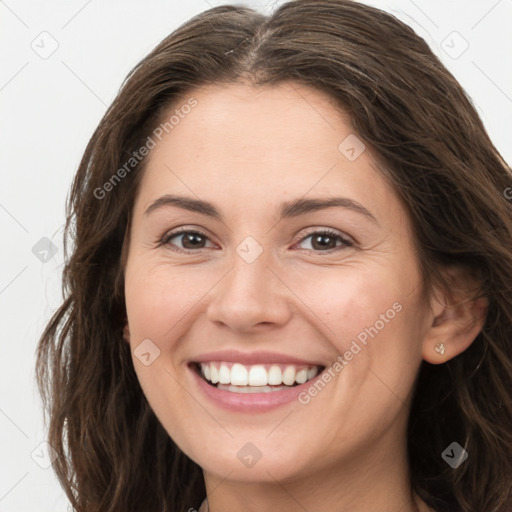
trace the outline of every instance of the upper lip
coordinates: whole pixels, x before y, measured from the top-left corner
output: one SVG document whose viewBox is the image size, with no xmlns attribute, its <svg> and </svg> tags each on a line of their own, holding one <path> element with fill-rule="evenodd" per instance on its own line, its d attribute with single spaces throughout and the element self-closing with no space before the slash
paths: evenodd
<svg viewBox="0 0 512 512">
<path fill-rule="evenodd" d="M 203 363 L 217 361 L 239 363 L 247 365 L 258 364 L 263 364 L 267 363 L 303 365 L 324 367 L 324 365 L 316 361 L 307 360 L 298 358 L 288 355 L 275 352 L 261 351 L 251 353 L 234 350 L 224 350 L 220 351 L 206 353 L 196 356 L 191 362 Z"/>
</svg>

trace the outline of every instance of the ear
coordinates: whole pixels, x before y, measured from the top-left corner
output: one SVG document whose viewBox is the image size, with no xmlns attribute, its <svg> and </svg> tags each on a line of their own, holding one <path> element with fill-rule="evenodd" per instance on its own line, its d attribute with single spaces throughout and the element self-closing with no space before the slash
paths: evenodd
<svg viewBox="0 0 512 512">
<path fill-rule="evenodd" d="M 424 360 L 432 364 L 441 364 L 453 358 L 466 350 L 475 339 L 484 326 L 488 304 L 488 299 L 479 294 L 479 281 L 465 268 L 452 268 L 445 272 L 446 280 L 450 290 L 449 294 L 442 291 L 440 287 L 435 288 L 432 306 L 432 321 L 423 339 L 422 354 Z"/>
</svg>

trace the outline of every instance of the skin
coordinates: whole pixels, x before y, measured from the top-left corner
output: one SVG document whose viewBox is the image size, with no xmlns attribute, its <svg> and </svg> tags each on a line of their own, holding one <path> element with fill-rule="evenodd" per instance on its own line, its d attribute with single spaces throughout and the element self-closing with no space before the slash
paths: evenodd
<svg viewBox="0 0 512 512">
<path fill-rule="evenodd" d="M 256 88 L 245 84 L 204 87 L 193 92 L 199 104 L 152 149 L 133 209 L 125 272 L 127 323 L 124 336 L 134 351 L 143 340 L 150 339 L 161 353 L 148 367 L 133 357 L 134 366 L 147 399 L 167 432 L 187 455 L 203 468 L 211 511 L 352 511 L 410 512 L 431 510 L 418 499 L 416 509 L 410 487 L 406 450 L 406 429 L 412 391 L 422 358 L 434 364 L 442 363 L 466 349 L 482 328 L 481 314 L 486 303 L 475 301 L 456 307 L 440 292 L 426 305 L 410 221 L 396 194 L 377 169 L 368 147 L 352 162 L 337 149 L 341 141 L 354 132 L 346 116 L 342 115 L 323 93 L 294 83 Z M 307 406 L 294 402 L 265 413 L 255 414 L 224 411 L 200 394 L 187 363 L 204 352 L 234 348 L 245 352 L 274 351 L 321 363 L 328 367 L 350 348 L 352 341 L 397 302 L 403 307 Z M 282 202 L 304 197 L 311 198 L 346 197 L 363 205 L 376 220 L 346 208 L 333 207 L 278 221 L 277 211 Z M 170 205 L 144 214 L 157 198 L 169 193 L 210 201 L 223 213 L 222 221 Z M 181 226 L 206 233 L 198 248 L 186 250 L 186 240 L 180 235 L 159 246 L 161 236 Z M 336 240 L 330 252 L 307 236 L 327 227 L 354 241 L 353 247 Z M 236 253 L 236 247 L 250 235 L 262 246 L 263 253 L 250 265 Z M 236 454 L 249 441 L 261 451 L 261 459 L 248 469 Z M 443 341 L 446 353 L 438 354 L 433 347 Z"/>
</svg>

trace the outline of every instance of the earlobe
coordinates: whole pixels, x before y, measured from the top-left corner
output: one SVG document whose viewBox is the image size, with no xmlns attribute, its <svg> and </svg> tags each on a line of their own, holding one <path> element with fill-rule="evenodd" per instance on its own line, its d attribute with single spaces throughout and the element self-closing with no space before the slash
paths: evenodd
<svg viewBox="0 0 512 512">
<path fill-rule="evenodd" d="M 484 326 L 488 304 L 487 297 L 478 297 L 462 302 L 444 306 L 434 318 L 430 327 L 423 341 L 423 359 L 432 364 L 441 364 L 464 352 L 473 342 Z"/>
</svg>

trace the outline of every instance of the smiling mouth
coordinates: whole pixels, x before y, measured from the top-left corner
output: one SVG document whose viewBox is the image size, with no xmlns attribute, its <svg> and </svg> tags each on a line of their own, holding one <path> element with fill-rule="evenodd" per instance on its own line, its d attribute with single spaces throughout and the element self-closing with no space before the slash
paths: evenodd
<svg viewBox="0 0 512 512">
<path fill-rule="evenodd" d="M 215 361 L 211 362 L 191 363 L 192 369 L 206 382 L 211 386 L 221 390 L 237 393 L 265 393 L 289 389 L 308 382 L 324 370 L 324 366 L 286 364 L 267 364 L 245 365 L 239 363 Z"/>
</svg>

